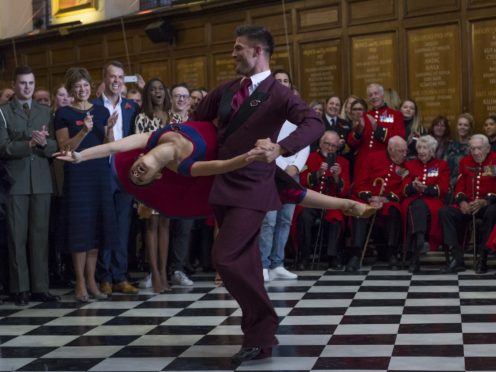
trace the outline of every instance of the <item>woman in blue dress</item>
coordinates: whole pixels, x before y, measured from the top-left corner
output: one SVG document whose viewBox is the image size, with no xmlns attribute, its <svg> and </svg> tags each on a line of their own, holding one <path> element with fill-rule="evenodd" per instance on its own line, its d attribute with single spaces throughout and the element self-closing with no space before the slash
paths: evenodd
<svg viewBox="0 0 496 372">
<path fill-rule="evenodd" d="M 66 163 L 64 167 L 64 182 L 62 198 L 62 212 L 63 246 L 71 252 L 76 280 L 75 291 L 76 300 L 88 303 L 90 294 L 97 299 L 107 298 L 99 290 L 95 280 L 95 272 L 98 253 L 98 249 L 110 249 L 116 239 L 115 215 L 111 194 L 109 157 L 89 161 L 81 166 Z M 66 89 L 74 99 L 73 103 L 69 106 L 59 108 L 55 113 L 54 124 L 56 138 L 60 149 L 84 150 L 113 140 L 113 130 L 117 117 L 116 113 L 111 116 L 105 107 L 91 104 L 89 100 L 91 92 L 91 77 L 86 69 L 75 67 L 69 69 L 66 74 Z"/>
</svg>

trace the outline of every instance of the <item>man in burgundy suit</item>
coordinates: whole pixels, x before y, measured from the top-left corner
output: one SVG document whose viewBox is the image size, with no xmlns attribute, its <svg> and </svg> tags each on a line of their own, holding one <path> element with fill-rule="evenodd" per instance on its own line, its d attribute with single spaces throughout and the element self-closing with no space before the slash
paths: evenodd
<svg viewBox="0 0 496 372">
<path fill-rule="evenodd" d="M 272 36 L 268 30 L 260 26 L 244 25 L 236 29 L 236 39 L 232 53 L 236 66 L 236 71 L 242 78 L 222 84 L 211 92 L 202 100 L 193 116 L 195 120 L 218 120 L 219 159 L 226 159 L 246 152 L 256 144 L 258 139 L 269 139 L 273 142 L 286 119 L 299 127 L 282 141 L 266 146 L 266 162 L 253 162 L 244 168 L 215 177 L 209 201 L 213 207 L 215 216 L 220 229 L 212 251 L 212 259 L 228 290 L 239 303 L 243 313 L 241 326 L 244 336 L 242 348 L 233 358 L 233 364 L 252 359 L 259 359 L 271 356 L 272 346 L 278 344 L 275 335 L 278 325 L 278 319 L 264 286 L 259 246 L 260 226 L 267 211 L 280 209 L 281 205 L 274 180 L 276 166 L 273 161 L 280 155 L 293 154 L 320 137 L 324 130 L 323 123 L 316 113 L 289 89 L 276 81 L 271 75 L 269 63 L 274 46 Z"/>
</svg>

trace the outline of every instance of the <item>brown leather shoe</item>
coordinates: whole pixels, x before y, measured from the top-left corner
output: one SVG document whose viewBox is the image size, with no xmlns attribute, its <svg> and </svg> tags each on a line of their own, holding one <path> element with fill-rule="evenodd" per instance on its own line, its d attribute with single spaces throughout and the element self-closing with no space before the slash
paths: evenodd
<svg viewBox="0 0 496 372">
<path fill-rule="evenodd" d="M 111 295 L 112 293 L 112 284 L 108 282 L 101 282 L 99 286 L 100 292 L 106 295 Z"/>
<path fill-rule="evenodd" d="M 139 291 L 139 289 L 130 284 L 128 281 L 122 281 L 124 282 L 117 283 L 113 285 L 112 290 L 115 292 L 119 292 L 127 294 L 137 294 Z"/>
</svg>

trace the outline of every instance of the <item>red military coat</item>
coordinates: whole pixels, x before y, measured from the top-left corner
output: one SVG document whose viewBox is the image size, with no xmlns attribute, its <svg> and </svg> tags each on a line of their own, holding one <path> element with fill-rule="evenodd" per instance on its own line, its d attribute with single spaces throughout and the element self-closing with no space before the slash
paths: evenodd
<svg viewBox="0 0 496 372">
<path fill-rule="evenodd" d="M 405 198 L 401 204 L 404 221 L 407 221 L 406 216 L 410 204 L 415 200 L 421 198 L 426 204 L 430 212 L 431 217 L 431 221 L 429 233 L 429 241 L 431 250 L 437 250 L 442 243 L 442 230 L 439 222 L 438 211 L 444 204 L 444 198 L 448 191 L 450 176 L 450 171 L 447 161 L 433 158 L 426 164 L 417 159 L 412 160 L 405 162 L 405 168 L 409 171 L 402 184 L 402 193 Z M 421 182 L 428 187 L 427 194 L 421 193 L 416 193 L 409 195 L 408 190 L 415 179 Z"/>
<path fill-rule="evenodd" d="M 389 206 L 393 206 L 400 210 L 400 202 L 402 198 L 402 194 L 401 190 L 403 180 L 408 173 L 403 164 L 395 164 L 389 157 L 386 151 L 371 153 L 367 159 L 367 163 L 355 181 L 353 195 L 357 200 L 366 201 L 372 196 L 376 196 L 380 195 L 388 198 L 389 202 L 385 203 L 381 212 L 388 215 Z M 381 194 L 381 187 L 383 189 Z"/>
<path fill-rule="evenodd" d="M 364 167 L 368 167 L 367 160 L 371 153 L 378 152 L 387 151 L 387 144 L 390 138 L 397 135 L 405 139 L 405 128 L 403 118 L 401 112 L 384 106 L 379 109 L 373 109 L 364 114 L 364 121 L 365 125 L 361 135 L 358 134 L 356 128 L 351 131 L 348 136 L 348 143 L 351 148 L 357 151 L 354 172 L 355 180 Z M 377 122 L 377 128 L 374 130 L 370 121 L 368 115 L 374 117 Z"/>
<path fill-rule="evenodd" d="M 326 161 L 326 158 L 318 151 L 314 151 L 308 157 L 305 169 L 300 175 L 300 182 L 303 186 L 318 192 L 331 196 L 344 198 L 349 196 L 350 188 L 349 165 L 348 160 L 341 156 L 337 156 L 336 161 L 341 166 L 340 180 L 339 185 L 333 182 L 327 182 L 332 175 L 329 170 L 326 171 L 321 179 L 317 179 L 315 174 L 319 169 L 322 163 Z M 327 210 L 326 212 L 325 219 L 330 222 L 340 221 L 340 222 L 344 221 L 344 214 L 339 210 Z M 296 220 L 303 207 L 297 206 L 295 213 L 295 220 Z"/>
<path fill-rule="evenodd" d="M 496 152 L 490 152 L 481 164 L 475 162 L 472 156 L 468 155 L 461 159 L 459 165 L 459 176 L 455 188 L 454 196 L 457 203 L 464 201 L 470 202 L 476 199 L 488 199 L 496 197 Z"/>
</svg>

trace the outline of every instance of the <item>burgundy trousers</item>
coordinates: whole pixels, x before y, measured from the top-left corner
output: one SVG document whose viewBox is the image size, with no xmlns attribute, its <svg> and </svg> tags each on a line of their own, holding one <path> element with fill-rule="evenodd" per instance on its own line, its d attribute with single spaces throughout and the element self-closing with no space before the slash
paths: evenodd
<svg viewBox="0 0 496 372">
<path fill-rule="evenodd" d="M 219 228 L 219 232 L 214 243 L 212 254 L 213 265 L 219 273 L 226 288 L 239 304 L 242 310 L 242 320 L 241 327 L 244 334 L 243 347 L 271 347 L 277 343 L 275 336 L 278 325 L 278 318 L 264 286 L 259 245 L 260 227 L 266 212 L 235 207 L 221 206 L 213 206 L 214 212 Z"/>
</svg>

